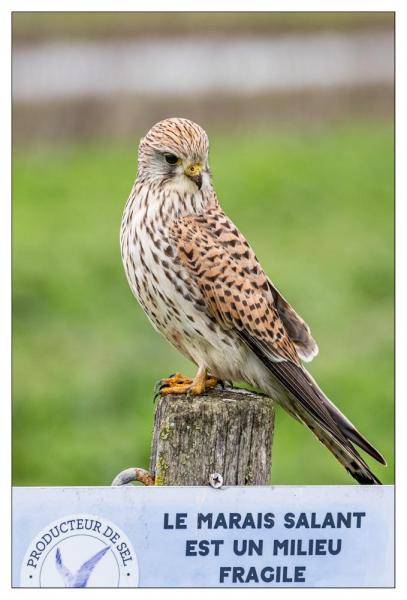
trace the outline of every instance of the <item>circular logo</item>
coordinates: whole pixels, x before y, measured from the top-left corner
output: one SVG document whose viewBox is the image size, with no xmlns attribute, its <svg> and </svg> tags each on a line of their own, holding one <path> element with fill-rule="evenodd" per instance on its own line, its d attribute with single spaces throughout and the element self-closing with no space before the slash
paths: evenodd
<svg viewBox="0 0 407 600">
<path fill-rule="evenodd" d="M 21 587 L 70 587 L 74 588 L 93 587 L 138 587 L 138 566 L 137 557 L 131 543 L 126 535 L 112 522 L 102 517 L 86 514 L 77 514 L 61 518 L 51 523 L 38 534 L 27 549 L 21 569 Z"/>
</svg>

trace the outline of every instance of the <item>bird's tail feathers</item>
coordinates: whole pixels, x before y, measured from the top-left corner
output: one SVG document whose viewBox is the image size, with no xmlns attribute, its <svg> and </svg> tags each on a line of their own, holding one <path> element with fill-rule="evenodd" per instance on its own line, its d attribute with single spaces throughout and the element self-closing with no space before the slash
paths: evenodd
<svg viewBox="0 0 407 600">
<path fill-rule="evenodd" d="M 375 476 L 353 445 L 354 443 L 382 464 L 386 464 L 385 459 L 357 430 L 353 425 L 336 407 L 325 395 L 305 368 L 287 361 L 277 363 L 267 360 L 267 366 L 269 370 L 288 392 L 287 401 L 281 402 L 284 408 L 293 414 L 311 430 L 320 442 L 325 445 L 352 476 L 361 484 L 381 484 L 380 480 Z"/>
<path fill-rule="evenodd" d="M 321 398 L 329 412 L 341 431 L 345 436 L 346 438 L 363 450 L 382 465 L 387 466 L 387 462 L 380 452 L 359 432 L 353 424 L 327 397 L 318 386 L 311 374 L 307 370 L 307 375 L 317 388 L 321 395 Z"/>
<path fill-rule="evenodd" d="M 329 400 L 327 401 L 331 404 L 330 411 L 331 413 L 342 432 L 347 438 L 351 442 L 363 450 L 382 465 L 387 466 L 387 463 L 385 459 L 382 455 L 355 427 Z"/>
<path fill-rule="evenodd" d="M 325 429 L 316 426 L 315 420 L 304 410 L 300 417 L 301 421 L 311 430 L 319 441 L 327 448 L 358 483 L 363 484 L 381 484 L 381 481 L 377 478 L 357 451 L 349 442 L 345 445 L 342 443 Z"/>
</svg>

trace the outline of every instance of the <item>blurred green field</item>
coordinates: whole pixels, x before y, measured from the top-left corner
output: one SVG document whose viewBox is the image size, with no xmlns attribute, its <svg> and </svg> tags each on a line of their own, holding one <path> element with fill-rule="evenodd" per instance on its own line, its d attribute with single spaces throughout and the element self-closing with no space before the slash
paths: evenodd
<svg viewBox="0 0 407 600">
<path fill-rule="evenodd" d="M 14 399 L 13 404 L 13 476 L 15 485 L 108 485 L 116 473 L 129 465 L 147 467 L 153 416 L 152 387 L 159 378 L 177 370 L 193 374 L 194 368 L 154 331 L 131 294 L 122 269 L 118 239 L 121 214 L 136 172 L 137 135 L 133 145 L 97 143 L 60 148 L 15 150 L 13 180 L 14 307 L 13 312 Z M 224 208 L 250 241 L 266 270 L 285 296 L 308 321 L 319 344 L 320 355 L 309 368 L 326 392 L 388 459 L 388 468 L 374 465 L 375 472 L 386 483 L 393 483 L 393 131 L 391 122 L 355 123 L 317 130 L 240 133 L 225 135 L 209 130 L 214 183 Z M 279 410 L 277 415 L 273 461 L 273 484 L 334 484 L 354 482 L 306 429 Z"/>
</svg>

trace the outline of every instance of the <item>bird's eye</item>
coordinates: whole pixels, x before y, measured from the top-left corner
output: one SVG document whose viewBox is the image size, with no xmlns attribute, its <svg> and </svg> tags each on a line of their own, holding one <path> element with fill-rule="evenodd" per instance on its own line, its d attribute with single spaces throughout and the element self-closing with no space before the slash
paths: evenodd
<svg viewBox="0 0 407 600">
<path fill-rule="evenodd" d="M 172 154 L 168 153 L 164 154 L 165 159 L 168 164 L 173 165 L 180 164 L 180 159 L 176 156 Z"/>
</svg>

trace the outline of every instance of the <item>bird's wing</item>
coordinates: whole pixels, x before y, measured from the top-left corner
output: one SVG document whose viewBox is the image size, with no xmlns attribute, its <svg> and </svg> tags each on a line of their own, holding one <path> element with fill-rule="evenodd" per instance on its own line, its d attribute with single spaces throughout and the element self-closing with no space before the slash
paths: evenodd
<svg viewBox="0 0 407 600">
<path fill-rule="evenodd" d="M 289 392 L 295 400 L 293 411 L 335 455 L 358 480 L 364 483 L 377 483 L 378 481 L 352 445 L 350 439 L 382 463 L 383 458 L 336 408 L 326 397 L 301 364 L 295 345 L 288 332 L 290 328 L 285 325 L 279 313 L 267 279 L 254 255 L 250 255 L 247 242 L 241 243 L 241 236 L 231 223 L 215 228 L 206 215 L 182 217 L 172 223 L 170 234 L 177 247 L 179 259 L 187 269 L 200 291 L 210 313 L 225 328 L 234 330 Z"/>
<path fill-rule="evenodd" d="M 93 570 L 96 565 L 106 553 L 110 548 L 107 546 L 98 552 L 82 565 L 78 571 L 75 578 L 74 587 L 86 587 L 87 582 Z"/>
<path fill-rule="evenodd" d="M 288 335 L 275 306 L 268 282 L 257 260 L 251 260 L 247 252 L 248 248 L 230 231 L 226 235 L 222 227 L 223 236 L 209 224 L 205 217 L 187 216 L 174 221 L 170 229 L 170 234 L 177 247 L 180 260 L 189 271 L 199 288 L 210 312 L 224 328 L 237 330 L 242 337 L 246 336 L 272 361 L 289 360 L 300 363 L 294 344 Z"/>
<path fill-rule="evenodd" d="M 269 285 L 277 311 L 285 327 L 287 332 L 294 344 L 298 354 L 303 361 L 310 362 L 318 354 L 319 350 L 317 345 L 311 334 L 310 328 L 307 324 L 280 293 L 270 280 L 268 280 Z"/>
<path fill-rule="evenodd" d="M 73 579 L 73 576 L 70 570 L 66 567 L 65 566 L 62 561 L 62 556 L 59 548 L 57 548 L 55 558 L 56 563 L 56 567 L 59 573 L 63 579 L 66 587 L 70 587 Z"/>
<path fill-rule="evenodd" d="M 205 213 L 205 219 L 207 224 L 220 244 L 238 256 L 239 261 L 261 289 L 269 292 L 268 299 L 273 302 L 286 331 L 294 345 L 299 357 L 303 360 L 309 362 L 318 354 L 318 347 L 311 334 L 309 326 L 287 301 L 264 273 L 249 243 L 220 208 L 216 206 Z"/>
</svg>

